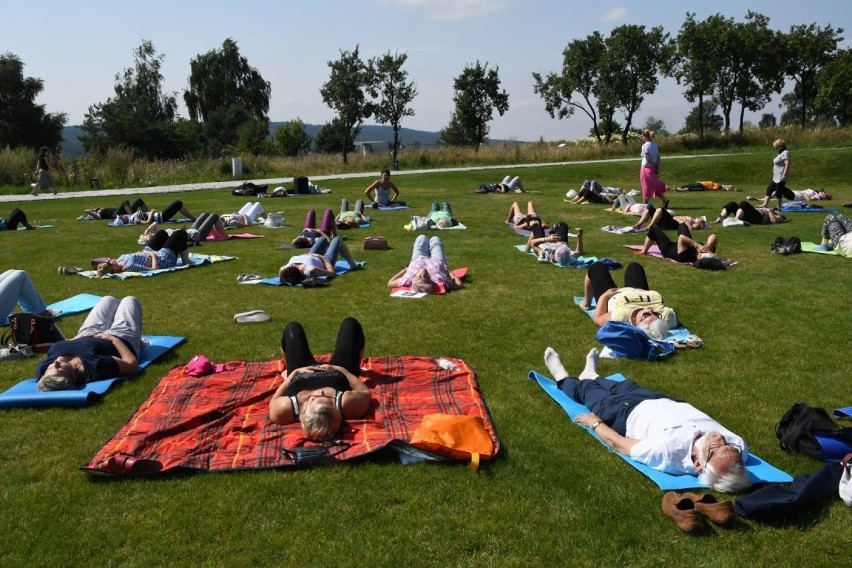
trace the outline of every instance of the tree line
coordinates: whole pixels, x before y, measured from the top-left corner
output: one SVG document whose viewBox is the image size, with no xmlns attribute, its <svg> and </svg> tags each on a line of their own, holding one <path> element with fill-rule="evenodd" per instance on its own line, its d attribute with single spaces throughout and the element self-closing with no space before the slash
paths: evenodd
<svg viewBox="0 0 852 568">
<path fill-rule="evenodd" d="M 634 119 L 646 98 L 656 92 L 660 77 L 673 77 L 684 89 L 684 98 L 697 104 L 686 120 L 685 129 L 703 138 L 707 130 L 730 132 L 735 121 L 742 133 L 745 113 L 764 110 L 773 95 L 780 93 L 789 79 L 794 89 L 782 96 L 781 125 L 846 127 L 852 108 L 852 51 L 837 49 L 844 29 L 812 24 L 791 26 L 788 32 L 770 29 L 767 16 L 749 10 L 742 22 L 717 14 L 700 21 L 690 12 L 674 38 L 659 26 L 621 25 L 605 37 L 599 31 L 566 44 L 561 72 L 532 73 L 533 91 L 540 96 L 550 117 L 570 120 L 578 111 L 591 122 L 590 133 L 603 145 L 619 137 L 625 145 L 635 128 Z M 299 118 L 281 125 L 270 138 L 268 113 L 271 86 L 239 51 L 236 41 L 228 37 L 220 47 L 192 58 L 187 88 L 182 95 L 190 117 L 177 116 L 177 92 L 163 92 L 162 61 L 151 41 L 145 41 L 133 51 L 134 64 L 115 76 L 114 96 L 90 106 L 81 126 L 83 147 L 90 153 L 102 153 L 111 147 L 128 149 L 141 158 L 166 159 L 190 156 L 218 156 L 238 152 L 295 156 L 312 151 L 341 153 L 345 164 L 364 121 L 371 119 L 393 127 L 392 160 L 396 161 L 402 120 L 415 114 L 412 102 L 418 93 L 405 68 L 407 53 L 389 53 L 363 61 L 357 46 L 329 63 L 329 77 L 319 94 L 335 115 L 312 140 Z M 48 112 L 33 100 L 44 88 L 43 80 L 23 76 L 23 62 L 12 53 L 0 56 L 0 147 L 56 147 L 68 115 Z M 479 62 L 467 65 L 454 81 L 454 112 L 440 134 L 442 144 L 477 147 L 487 142 L 491 119 L 509 110 L 509 95 L 501 86 L 498 67 Z M 777 126 L 773 113 L 764 113 L 759 126 Z M 664 126 L 651 117 L 645 125 Z"/>
</svg>

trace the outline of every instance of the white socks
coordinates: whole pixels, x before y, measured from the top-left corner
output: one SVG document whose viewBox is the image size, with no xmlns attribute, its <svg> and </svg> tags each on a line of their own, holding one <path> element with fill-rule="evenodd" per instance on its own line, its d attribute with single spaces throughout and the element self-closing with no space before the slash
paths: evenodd
<svg viewBox="0 0 852 568">
<path fill-rule="evenodd" d="M 558 381 L 569 377 L 570 375 L 565 368 L 558 353 L 551 347 L 547 347 L 544 354 L 544 361 L 552 377 Z M 599 358 L 599 352 L 597 348 L 592 348 L 587 355 L 585 367 L 579 376 L 580 380 L 596 380 L 599 376 L 597 369 Z"/>
<path fill-rule="evenodd" d="M 585 367 L 578 378 L 584 380 L 594 380 L 598 378 L 597 366 L 599 359 L 599 352 L 597 348 L 592 348 L 587 355 Z"/>
<path fill-rule="evenodd" d="M 570 377 L 564 366 L 558 353 L 552 347 L 547 347 L 544 354 L 544 361 L 553 378 L 558 381 Z"/>
</svg>

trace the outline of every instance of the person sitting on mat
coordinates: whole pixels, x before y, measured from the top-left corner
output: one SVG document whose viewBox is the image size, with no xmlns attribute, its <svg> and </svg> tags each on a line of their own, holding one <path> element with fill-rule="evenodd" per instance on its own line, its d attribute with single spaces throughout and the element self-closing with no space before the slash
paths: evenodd
<svg viewBox="0 0 852 568">
<path fill-rule="evenodd" d="M 29 275 L 23 270 L 10 269 L 0 274 L 0 325 L 8 324 L 8 317 L 18 304 L 26 312 L 53 318 L 58 314 L 47 308 L 46 304 L 36 289 Z"/>
<path fill-rule="evenodd" d="M 692 230 L 701 230 L 707 228 L 707 221 L 706 217 L 693 217 L 685 215 L 674 215 L 667 209 L 664 208 L 656 209 L 653 204 L 648 203 L 645 210 L 641 215 L 639 220 L 632 226 L 636 230 L 644 230 L 657 225 L 666 230 L 676 230 L 679 224 L 684 223 Z M 647 227 L 644 226 L 648 223 Z"/>
<path fill-rule="evenodd" d="M 583 253 L 583 228 L 575 228 L 577 243 L 573 251 L 567 243 L 568 237 L 568 225 L 564 222 L 556 222 L 553 227 L 551 235 L 544 235 L 544 229 L 539 225 L 535 225 L 528 239 L 524 252 L 534 251 L 540 262 L 548 262 L 562 266 L 566 266 Z"/>
<path fill-rule="evenodd" d="M 598 326 L 602 326 L 608 321 L 615 321 L 632 324 L 642 329 L 651 337 L 658 340 L 665 339 L 668 330 L 677 326 L 677 316 L 674 310 L 666 305 L 661 294 L 650 289 L 644 268 L 640 263 L 632 262 L 626 267 L 624 287 L 618 288 L 613 280 L 609 266 L 600 262 L 594 262 L 587 271 L 584 283 L 584 298 L 579 307 L 587 311 L 592 305 L 592 299 L 596 301 L 593 319 Z"/>
<path fill-rule="evenodd" d="M 336 235 L 335 220 L 334 214 L 330 208 L 326 208 L 324 212 L 321 224 L 319 228 L 316 227 L 316 212 L 313 208 L 307 211 L 303 229 L 291 243 L 295 248 L 310 248 L 320 236 L 330 240 Z"/>
<path fill-rule="evenodd" d="M 111 220 L 115 219 L 119 215 L 130 215 L 139 211 L 149 212 L 149 209 L 143 199 L 137 198 L 132 203 L 126 199 L 120 203 L 118 207 L 114 208 L 110 207 L 93 207 L 85 210 L 84 214 L 94 219 Z"/>
<path fill-rule="evenodd" d="M 764 225 L 782 223 L 789 221 L 778 209 L 760 206 L 756 208 L 747 201 L 743 200 L 738 204 L 732 201 L 726 204 L 721 211 L 718 218 L 713 222 L 720 223 L 732 215 L 736 219 L 741 220 L 747 223 L 757 225 Z"/>
<path fill-rule="evenodd" d="M 58 341 L 50 347 L 46 357 L 36 368 L 37 387 L 39 391 L 70 389 L 92 381 L 136 374 L 139 368 L 138 359 L 142 346 L 142 309 L 136 297 L 128 296 L 119 300 L 111 296 L 103 296 L 88 315 L 74 339 Z"/>
<path fill-rule="evenodd" d="M 29 231 L 37 228 L 29 223 L 26 215 L 20 208 L 13 208 L 5 218 L 0 217 L 0 230 L 9 230 L 7 231 L 17 230 L 19 224 Z"/>
<path fill-rule="evenodd" d="M 653 244 L 657 245 L 663 257 L 683 263 L 693 263 L 703 257 L 715 257 L 717 246 L 717 235 L 709 234 L 706 245 L 694 240 L 688 226 L 682 223 L 677 226 L 678 237 L 676 242 L 671 241 L 659 225 L 655 225 L 650 228 L 642 247 L 636 254 L 642 255 L 646 254 Z"/>
<path fill-rule="evenodd" d="M 396 205 L 405 206 L 406 202 L 398 201 L 399 191 L 396 185 L 390 179 L 390 171 L 387 169 L 383 169 L 380 175 L 380 179 L 375 181 L 365 189 L 364 194 L 370 200 L 372 209 L 381 206 L 391 206 Z"/>
<path fill-rule="evenodd" d="M 630 380 L 616 381 L 600 377 L 597 370 L 599 352 L 593 348 L 587 355 L 585 367 L 578 378 L 571 377 L 563 365 L 558 353 L 549 346 L 544 353 L 545 364 L 562 392 L 574 400 L 588 407 L 591 412 L 580 415 L 574 420 L 595 432 L 605 444 L 615 451 L 656 470 L 675 475 L 698 475 L 700 481 L 721 492 L 739 492 L 749 487 L 752 482 L 744 464 L 748 458 L 748 447 L 744 440 L 701 411 L 689 404 L 641 387 Z"/>
<path fill-rule="evenodd" d="M 341 229 L 359 228 L 360 224 L 370 221 L 364 214 L 364 201 L 359 198 L 356 202 L 354 210 L 350 209 L 348 199 L 344 198 L 341 201 L 340 211 L 336 218 L 336 228 Z"/>
<path fill-rule="evenodd" d="M 96 272 L 99 277 L 124 272 L 140 272 L 159 269 L 171 268 L 177 265 L 178 257 L 185 264 L 189 263 L 187 230 L 181 229 L 175 230 L 170 234 L 164 230 L 160 229 L 152 236 L 143 250 L 135 253 L 126 253 L 114 259 L 110 258 L 96 267 Z"/>
<path fill-rule="evenodd" d="M 514 202 L 510 207 L 507 217 L 506 222 L 516 229 L 531 230 L 537 225 L 545 229 L 549 226 L 543 222 L 538 214 L 532 201 L 527 202 L 527 210 L 526 214 L 523 213 L 518 202 Z"/>
<path fill-rule="evenodd" d="M 331 277 L 336 275 L 335 264 L 340 254 L 349 263 L 350 269 L 355 269 L 359 266 L 353 259 L 346 245 L 342 243 L 341 237 L 337 236 L 330 241 L 324 237 L 317 238 L 308 253 L 295 256 L 290 259 L 287 264 L 279 268 L 279 279 L 281 283 L 293 285 L 299 284 L 308 278 Z"/>
<path fill-rule="evenodd" d="M 370 390 L 360 379 L 360 365 L 365 346 L 365 338 L 361 324 L 354 317 L 347 317 L 341 322 L 332 356 L 328 364 L 318 364 L 311 352 L 305 332 L 301 324 L 294 321 L 285 326 L 281 342 L 281 351 L 286 367 L 286 375 L 269 402 L 269 420 L 276 424 L 286 425 L 299 421 L 306 437 L 312 440 L 323 441 L 331 439 L 340 429 L 343 420 L 362 418 L 370 411 Z"/>
<path fill-rule="evenodd" d="M 439 237 L 434 236 L 429 239 L 424 235 L 419 235 L 415 240 L 411 259 L 407 267 L 403 269 L 391 278 L 388 283 L 389 288 L 402 287 L 410 287 L 414 292 L 431 293 L 438 284 L 445 286 L 449 290 L 459 289 L 463 287 L 461 279 L 450 274 L 446 259 L 442 242 Z"/>
</svg>

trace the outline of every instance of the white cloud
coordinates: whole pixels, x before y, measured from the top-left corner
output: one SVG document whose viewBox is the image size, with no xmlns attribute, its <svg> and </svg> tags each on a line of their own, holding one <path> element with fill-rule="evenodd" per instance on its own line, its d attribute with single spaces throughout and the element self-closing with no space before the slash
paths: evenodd
<svg viewBox="0 0 852 568">
<path fill-rule="evenodd" d="M 603 17 L 603 21 L 608 22 L 612 22 L 621 21 L 625 18 L 627 11 L 625 7 L 615 7 L 606 12 Z"/>
<path fill-rule="evenodd" d="M 426 20 L 435 21 L 460 21 L 497 13 L 504 11 L 508 5 L 508 0 L 377 0 L 380 6 L 391 6 L 424 11 Z"/>
</svg>

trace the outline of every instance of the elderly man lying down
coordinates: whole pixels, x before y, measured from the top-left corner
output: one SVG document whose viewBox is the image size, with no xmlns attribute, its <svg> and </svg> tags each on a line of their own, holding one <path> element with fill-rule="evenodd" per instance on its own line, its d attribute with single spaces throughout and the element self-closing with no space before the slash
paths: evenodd
<svg viewBox="0 0 852 568">
<path fill-rule="evenodd" d="M 739 492 L 750 486 L 751 482 L 744 464 L 748 457 L 748 448 L 744 440 L 705 414 L 689 404 L 643 388 L 630 380 L 614 381 L 599 377 L 597 370 L 598 350 L 593 348 L 588 354 L 585 367 L 578 379 L 571 377 L 565 369 L 557 352 L 548 346 L 544 356 L 546 365 L 561 390 L 574 400 L 587 406 L 591 412 L 576 417 L 576 422 L 589 427 L 612 449 L 654 469 L 673 474 L 698 474 L 701 481 L 722 492 Z"/>
</svg>

